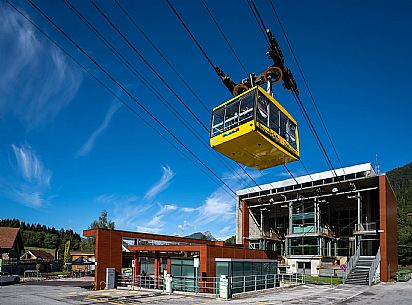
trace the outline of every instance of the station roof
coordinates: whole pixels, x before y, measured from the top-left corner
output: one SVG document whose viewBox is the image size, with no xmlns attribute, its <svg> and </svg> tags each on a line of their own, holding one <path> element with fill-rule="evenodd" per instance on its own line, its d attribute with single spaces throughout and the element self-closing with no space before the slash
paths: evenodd
<svg viewBox="0 0 412 305">
<path fill-rule="evenodd" d="M 296 181 L 292 178 L 288 179 L 265 184 L 241 190 L 236 192 L 237 196 L 240 196 L 252 193 L 257 193 L 270 190 L 296 185 Z M 367 176 L 374 176 L 375 172 L 371 163 L 366 163 L 362 164 L 352 166 L 336 169 L 335 170 L 337 176 L 346 176 L 355 174 L 359 173 L 363 173 Z M 298 177 L 295 178 L 299 184 L 334 178 L 335 177 L 334 172 L 330 170 L 331 171 L 326 171 Z"/>
</svg>

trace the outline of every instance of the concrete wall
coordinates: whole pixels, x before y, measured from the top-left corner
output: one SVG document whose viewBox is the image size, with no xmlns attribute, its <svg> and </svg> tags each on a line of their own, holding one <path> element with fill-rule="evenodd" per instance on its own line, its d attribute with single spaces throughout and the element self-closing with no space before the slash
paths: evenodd
<svg viewBox="0 0 412 305">
<path fill-rule="evenodd" d="M 318 276 L 319 272 L 318 268 L 321 263 L 320 258 L 308 258 L 303 257 L 299 258 L 287 258 L 286 260 L 286 264 L 290 267 L 287 269 L 287 273 L 298 273 L 298 262 L 310 262 L 311 264 L 311 276 Z"/>
</svg>

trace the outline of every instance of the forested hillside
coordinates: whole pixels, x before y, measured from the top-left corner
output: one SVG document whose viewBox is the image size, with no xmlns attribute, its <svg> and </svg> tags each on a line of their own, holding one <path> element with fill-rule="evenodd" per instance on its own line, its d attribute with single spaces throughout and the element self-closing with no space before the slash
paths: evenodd
<svg viewBox="0 0 412 305">
<path fill-rule="evenodd" d="M 71 249 L 74 250 L 79 249 L 82 240 L 79 234 L 72 230 L 68 230 L 62 229 L 58 230 L 54 227 L 50 228 L 40 224 L 32 224 L 21 222 L 17 219 L 5 219 L 0 221 L 0 226 L 20 228 L 21 233 L 25 247 L 34 247 L 54 249 L 60 249 L 63 254 L 64 245 L 67 240 L 71 240 Z"/>
<path fill-rule="evenodd" d="M 407 214 L 412 212 L 412 162 L 402 167 L 387 172 L 387 176 L 396 195 L 398 207 L 398 242 L 399 246 L 398 251 L 400 264 L 405 265 L 412 265 L 412 217 Z"/>
</svg>

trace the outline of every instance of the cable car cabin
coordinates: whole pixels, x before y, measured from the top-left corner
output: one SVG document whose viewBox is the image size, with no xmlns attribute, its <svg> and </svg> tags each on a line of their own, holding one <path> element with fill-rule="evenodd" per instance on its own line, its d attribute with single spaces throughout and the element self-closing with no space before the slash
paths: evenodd
<svg viewBox="0 0 412 305">
<path fill-rule="evenodd" d="M 213 109 L 211 126 L 210 143 L 211 147 L 233 160 L 250 167 L 260 170 L 295 161 L 300 159 L 298 130 L 296 121 L 290 115 L 278 102 L 263 89 L 259 86 L 256 86 L 235 97 L 223 104 Z"/>
</svg>

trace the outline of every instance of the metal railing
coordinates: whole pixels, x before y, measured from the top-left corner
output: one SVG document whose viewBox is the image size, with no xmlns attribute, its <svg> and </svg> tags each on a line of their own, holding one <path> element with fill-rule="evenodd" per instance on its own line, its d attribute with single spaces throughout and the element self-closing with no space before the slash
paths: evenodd
<svg viewBox="0 0 412 305">
<path fill-rule="evenodd" d="M 380 262 L 380 246 L 375 257 L 373 261 L 372 262 L 369 272 L 369 278 L 368 276 L 369 282 L 369 286 L 373 285 L 371 284 L 380 280 L 376 277 L 378 269 Z M 380 278 L 380 273 L 379 276 Z"/>
<path fill-rule="evenodd" d="M 347 278 L 352 270 L 355 265 L 356 267 L 356 263 L 358 262 L 360 255 L 360 246 L 358 246 L 356 250 L 354 255 L 350 258 L 348 262 L 347 261 L 346 269 L 343 275 L 343 283 L 345 283 Z"/>
<path fill-rule="evenodd" d="M 377 227 L 377 226 L 376 222 L 371 222 L 367 223 L 355 224 L 355 227 L 354 232 L 359 232 L 359 233 L 363 232 L 367 232 L 376 231 Z"/>
<path fill-rule="evenodd" d="M 233 276 L 229 278 L 230 280 L 231 294 L 241 293 L 266 289 L 278 287 L 291 287 L 303 284 L 305 283 L 305 276 L 301 274 L 268 274 L 266 275 L 257 275 L 237 276 Z"/>
<path fill-rule="evenodd" d="M 163 276 L 145 275 L 147 276 L 140 275 L 136 275 L 134 279 L 132 275 L 119 275 L 116 277 L 116 281 L 117 287 L 133 288 L 140 288 L 155 289 L 164 290 L 165 288 L 165 281 Z"/>
<path fill-rule="evenodd" d="M 334 275 L 326 276 L 313 276 L 297 273 L 292 274 L 277 274 L 255 275 L 234 276 L 228 277 L 229 286 L 231 295 L 257 291 L 259 290 L 288 287 L 295 287 L 306 283 L 322 285 L 329 285 L 333 286 L 341 283 L 341 279 Z M 197 278 L 193 276 L 183 277 L 185 276 L 172 276 L 172 283 L 173 291 L 180 291 L 212 295 L 219 298 L 220 288 L 220 277 L 203 277 Z M 150 289 L 166 290 L 166 279 L 162 276 L 156 277 L 152 275 L 142 276 L 136 276 L 134 280 L 132 275 L 117 275 L 116 282 L 118 288 L 137 289 L 143 288 Z"/>
</svg>

